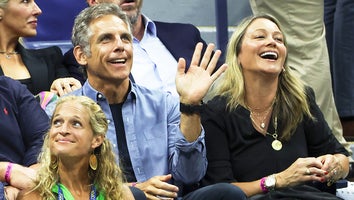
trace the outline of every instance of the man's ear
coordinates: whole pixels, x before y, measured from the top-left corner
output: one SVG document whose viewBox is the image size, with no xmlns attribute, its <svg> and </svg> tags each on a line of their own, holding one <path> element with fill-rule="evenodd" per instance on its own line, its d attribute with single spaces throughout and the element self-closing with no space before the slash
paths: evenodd
<svg viewBox="0 0 354 200">
<path fill-rule="evenodd" d="M 86 0 L 88 5 L 91 6 L 96 5 L 94 4 L 98 4 L 101 3 L 97 0 Z"/>
<path fill-rule="evenodd" d="M 77 46 L 74 47 L 73 52 L 74 55 L 76 60 L 80 65 L 85 66 L 87 65 L 87 57 L 85 53 L 84 53 L 82 48 L 81 47 L 77 45 Z"/>
</svg>

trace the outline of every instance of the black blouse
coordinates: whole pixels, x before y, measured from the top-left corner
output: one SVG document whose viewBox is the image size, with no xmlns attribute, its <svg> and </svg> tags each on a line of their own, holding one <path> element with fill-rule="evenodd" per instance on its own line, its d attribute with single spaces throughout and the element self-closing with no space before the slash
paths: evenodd
<svg viewBox="0 0 354 200">
<path fill-rule="evenodd" d="M 257 180 L 265 176 L 282 171 L 289 167 L 296 159 L 306 157 L 315 157 L 327 154 L 341 153 L 349 157 L 349 154 L 341 144 L 335 138 L 327 124 L 319 108 L 316 104 L 314 95 L 311 89 L 308 93 L 311 112 L 316 119 L 316 122 L 307 117 L 300 123 L 295 132 L 289 141 L 282 141 L 283 146 L 281 150 L 277 151 L 272 148 L 271 143 L 275 140 L 270 135 L 265 136 L 260 133 L 253 127 L 249 110 L 241 106 L 230 112 L 226 110 L 226 102 L 224 98 L 216 97 L 207 104 L 207 109 L 202 115 L 202 123 L 205 130 L 205 135 L 207 152 L 208 164 L 207 174 L 202 181 L 202 185 L 209 185 L 218 182 L 247 182 Z M 268 133 L 274 133 L 273 123 L 269 123 Z M 283 125 L 281 119 L 278 119 L 278 127 Z M 281 136 L 281 131 L 277 133 Z"/>
</svg>

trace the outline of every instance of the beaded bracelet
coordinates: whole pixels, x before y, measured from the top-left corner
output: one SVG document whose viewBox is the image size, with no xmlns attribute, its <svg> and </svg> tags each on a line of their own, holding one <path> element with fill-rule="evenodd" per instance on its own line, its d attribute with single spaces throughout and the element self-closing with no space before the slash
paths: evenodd
<svg viewBox="0 0 354 200">
<path fill-rule="evenodd" d="M 260 181 L 260 185 L 261 189 L 263 192 L 264 193 L 265 193 L 269 192 L 267 188 L 265 187 L 265 183 L 266 177 L 263 177 Z"/>
<path fill-rule="evenodd" d="M 6 170 L 5 175 L 5 180 L 9 185 L 10 183 L 10 179 L 12 167 L 13 163 L 9 162 L 9 163 Z"/>
<path fill-rule="evenodd" d="M 181 103 L 180 104 L 180 111 L 181 113 L 190 114 L 199 114 L 203 112 L 205 108 L 205 106 L 201 100 L 201 104 L 199 105 L 192 105 Z"/>
</svg>

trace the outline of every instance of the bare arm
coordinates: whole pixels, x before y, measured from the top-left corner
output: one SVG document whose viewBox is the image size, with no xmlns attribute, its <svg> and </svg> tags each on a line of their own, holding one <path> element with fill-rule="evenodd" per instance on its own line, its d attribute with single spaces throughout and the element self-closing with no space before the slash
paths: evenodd
<svg viewBox="0 0 354 200">
<path fill-rule="evenodd" d="M 0 162 L 0 180 L 4 182 L 6 182 L 5 177 L 6 172 L 9 180 L 10 185 L 19 189 L 22 189 L 33 186 L 33 181 L 36 175 L 36 171 L 34 169 L 27 167 L 22 166 L 18 164 L 13 163 L 11 167 L 9 167 L 9 162 Z"/>
<path fill-rule="evenodd" d="M 324 177 L 326 181 L 328 181 L 328 185 L 332 184 L 338 180 L 344 178 L 348 175 L 349 171 L 349 158 L 342 154 L 336 154 L 332 155 L 330 154 L 326 154 L 328 155 L 324 155 L 317 158 L 321 163 L 323 163 L 322 169 L 329 173 Z"/>
<path fill-rule="evenodd" d="M 33 181 L 35 177 L 36 173 L 36 172 L 33 168 L 29 167 L 25 167 L 21 165 L 13 163 L 5 162 L 0 162 L 0 181 L 5 182 L 6 182 L 10 185 L 4 188 L 5 196 L 6 194 L 6 199 L 11 200 L 15 200 L 18 195 L 20 190 L 28 188 L 34 185 Z"/>
<path fill-rule="evenodd" d="M 123 185 L 123 197 L 124 195 L 123 199 L 126 200 L 134 200 L 134 197 L 132 193 L 127 185 Z"/>
<path fill-rule="evenodd" d="M 69 77 L 65 78 L 59 78 L 53 81 L 53 82 L 50 88 L 50 92 L 52 92 L 60 96 L 67 94 L 77 89 L 81 88 L 81 84 L 77 79 Z"/>
<path fill-rule="evenodd" d="M 170 199 L 173 199 L 177 197 L 178 187 L 174 185 L 167 183 L 171 180 L 172 176 L 171 174 L 167 174 L 169 175 L 155 176 L 153 177 L 144 182 L 134 183 L 134 187 L 136 187 L 143 191 L 148 200 L 158 200 L 162 197 Z M 132 182 L 128 184 L 132 185 Z"/>
<path fill-rule="evenodd" d="M 275 175 L 276 181 L 275 190 L 277 189 L 295 186 L 302 183 L 309 181 L 325 182 L 326 180 L 325 176 L 329 173 L 322 169 L 323 164 L 321 162 L 318 158 L 310 157 L 308 158 L 300 158 L 295 161 L 292 165 L 285 170 L 276 174 Z M 248 197 L 258 194 L 263 192 L 260 185 L 260 179 L 255 181 L 249 182 L 238 182 L 232 183 L 241 188 Z"/>
<path fill-rule="evenodd" d="M 17 200 L 34 200 L 34 199 L 38 200 L 42 199 L 41 195 L 40 194 L 36 192 L 31 190 L 32 189 L 26 189 L 21 191 L 20 191 L 16 199 Z"/>
<path fill-rule="evenodd" d="M 184 59 L 180 58 L 178 62 L 178 66 L 176 78 L 176 83 L 177 91 L 180 96 L 180 102 L 184 104 L 191 105 L 199 105 L 202 100 L 213 83 L 221 74 L 221 73 L 225 71 L 227 66 L 225 64 L 220 67 L 216 72 L 212 74 L 212 73 L 216 66 L 218 60 L 221 54 L 220 50 L 215 51 L 215 54 L 211 57 L 214 48 L 214 44 L 209 44 L 203 56 L 201 55 L 202 47 L 203 47 L 202 43 L 197 43 L 190 66 L 187 72 L 185 72 L 185 67 L 186 63 Z M 201 127 L 200 116 L 198 113 L 191 114 L 181 113 L 180 130 L 184 135 L 187 141 L 191 142 L 195 140 L 199 137 L 201 131 Z M 203 60 L 199 63 L 201 56 Z"/>
</svg>

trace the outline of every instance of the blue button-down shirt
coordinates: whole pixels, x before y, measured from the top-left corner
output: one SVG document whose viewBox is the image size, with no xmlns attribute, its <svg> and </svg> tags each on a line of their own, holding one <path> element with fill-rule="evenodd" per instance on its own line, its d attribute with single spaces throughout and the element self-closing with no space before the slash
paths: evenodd
<svg viewBox="0 0 354 200">
<path fill-rule="evenodd" d="M 143 37 L 140 41 L 134 37 L 133 42 L 133 48 L 134 52 L 133 65 L 131 73 L 133 75 L 135 83 L 141 85 L 150 89 L 157 89 L 170 92 L 174 96 L 178 97 L 175 82 L 175 78 L 177 70 L 177 61 L 170 52 L 160 40 L 157 36 L 157 32 L 156 27 L 153 21 L 143 15 L 143 18 L 145 22 L 145 29 Z M 150 75 L 147 80 L 146 75 Z"/>
<path fill-rule="evenodd" d="M 168 93 L 148 89 L 131 83 L 131 89 L 127 96 L 122 108 L 122 113 L 128 149 L 131 159 L 133 168 L 137 181 L 141 182 L 145 181 L 154 176 L 172 173 L 174 180 L 187 184 L 198 182 L 204 175 L 206 171 L 207 163 L 204 136 L 204 130 L 202 129 L 201 135 L 192 143 L 187 142 L 179 128 L 180 123 L 179 100 Z M 107 100 L 104 95 L 97 91 L 86 81 L 82 88 L 71 93 L 74 95 L 82 95 L 87 96 L 94 100 L 101 106 L 109 121 L 107 136 L 114 146 L 114 152 L 118 155 L 116 132 L 112 114 Z M 46 111 L 50 117 L 56 105 L 52 103 L 47 106 Z"/>
</svg>

